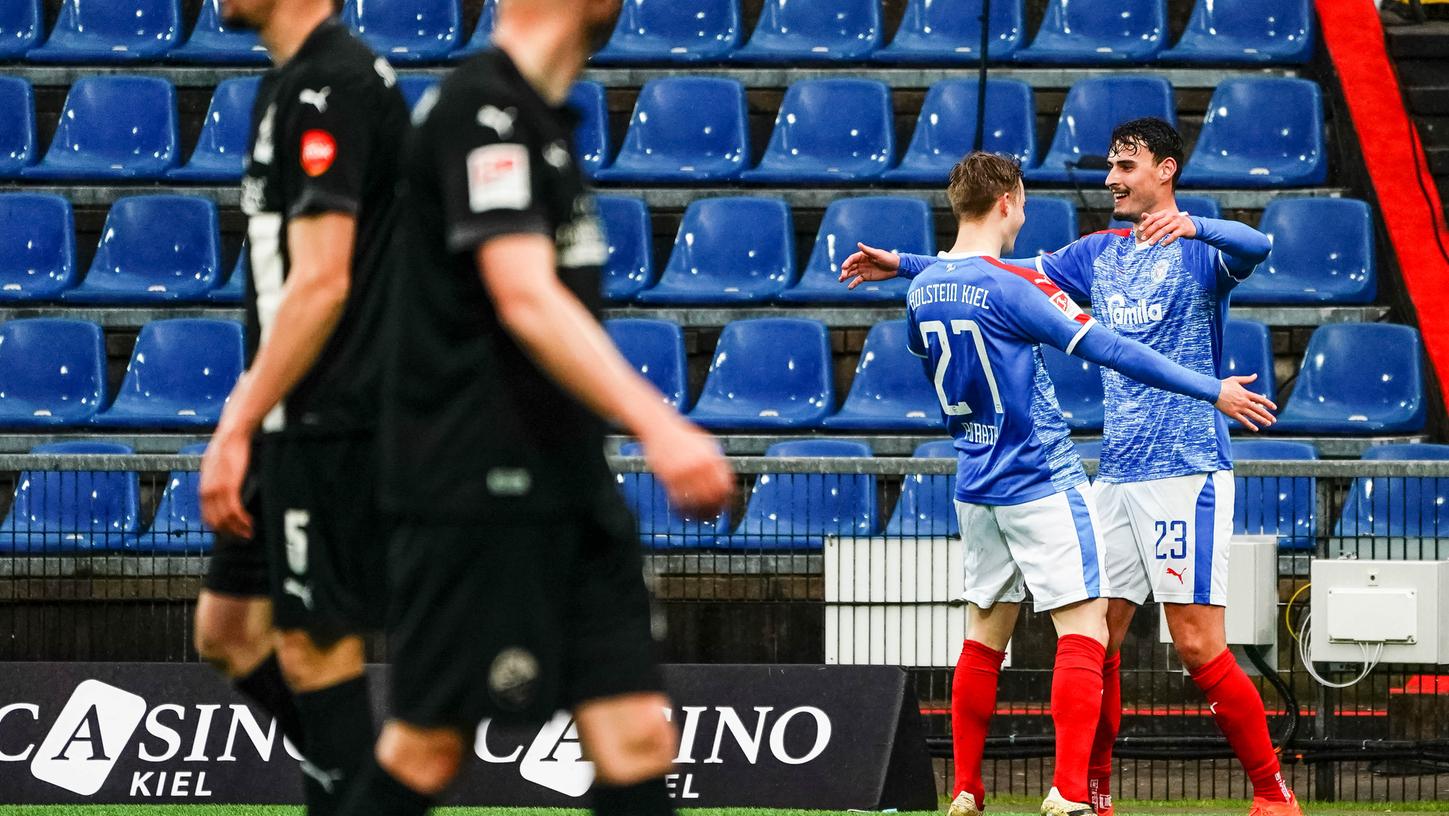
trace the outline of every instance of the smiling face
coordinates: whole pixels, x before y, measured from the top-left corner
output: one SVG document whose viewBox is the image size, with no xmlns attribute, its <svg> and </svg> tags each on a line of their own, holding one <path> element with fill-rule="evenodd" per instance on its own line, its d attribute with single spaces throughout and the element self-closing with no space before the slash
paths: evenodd
<svg viewBox="0 0 1449 816">
<path fill-rule="evenodd" d="M 1108 158 L 1110 168 L 1106 183 L 1113 196 L 1113 218 L 1136 223 L 1143 214 L 1157 211 L 1170 204 L 1182 164 L 1183 148 L 1180 137 L 1168 122 L 1154 118 L 1142 118 L 1121 124 L 1113 131 Z"/>
</svg>

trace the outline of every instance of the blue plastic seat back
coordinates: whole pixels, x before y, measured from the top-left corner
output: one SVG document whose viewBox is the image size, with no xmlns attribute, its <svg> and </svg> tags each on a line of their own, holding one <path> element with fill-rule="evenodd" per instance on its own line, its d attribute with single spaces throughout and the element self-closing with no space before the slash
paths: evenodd
<svg viewBox="0 0 1449 816">
<path fill-rule="evenodd" d="M 893 161 L 895 152 L 893 112 L 890 88 L 875 80 L 833 79 L 798 80 L 788 88 L 777 116 L 768 146 L 758 168 L 745 174 L 746 179 L 787 181 L 846 180 L 879 176 Z"/>
<path fill-rule="evenodd" d="M 106 395 L 106 360 L 103 334 L 99 326 L 88 321 L 55 318 L 15 319 L 0 325 L 0 427 L 36 427 L 78 425 L 90 419 L 103 403 Z"/>
<path fill-rule="evenodd" d="M 1374 230 L 1371 210 L 1365 202 L 1353 199 L 1313 198 L 1278 198 L 1267 203 L 1260 228 L 1272 241 L 1272 253 L 1234 293 L 1234 300 L 1246 303 L 1372 303 L 1377 294 Z"/>
<path fill-rule="evenodd" d="M 1277 77 L 1227 79 L 1214 90 L 1199 138 L 1180 179 L 1184 185 L 1258 187 L 1317 186 L 1326 180 L 1326 158 L 1323 140 L 1324 118 L 1321 91 L 1316 83 L 1304 79 Z"/>
<path fill-rule="evenodd" d="M 17 77 L 0 77 L 0 178 L 11 178 L 19 175 L 21 169 L 33 163 L 37 154 L 34 94 L 29 82 Z"/>
<path fill-rule="evenodd" d="M 1220 372 L 1222 376 L 1241 376 L 1258 375 L 1258 379 L 1246 386 L 1251 391 L 1273 398 L 1276 392 L 1276 382 L 1270 330 L 1267 325 L 1256 321 L 1229 319 L 1224 327 L 1224 352 Z"/>
<path fill-rule="evenodd" d="M 118 198 L 108 214 L 95 257 L 81 286 L 67 293 L 66 297 L 80 302 L 113 301 L 201 300 L 219 281 L 218 215 L 214 203 L 205 198 L 169 195 L 146 195 Z M 166 225 L 164 237 L 155 231 L 158 224 Z"/>
<path fill-rule="evenodd" d="M 1381 324 L 1334 324 L 1317 327 L 1310 339 L 1294 389 L 1273 428 L 1283 432 L 1371 434 L 1416 432 L 1424 428 L 1426 411 L 1422 345 L 1418 331 L 1408 326 Z"/>
<path fill-rule="evenodd" d="M 624 0 L 619 20 L 608 45 L 593 57 L 596 63 L 643 62 L 692 62 L 724 59 L 740 45 L 742 25 L 739 0 Z"/>
<path fill-rule="evenodd" d="M 438 60 L 448 56 L 459 44 L 461 33 L 461 9 L 458 0 L 344 0 L 341 16 L 343 21 L 354 30 L 378 53 L 392 62 L 414 62 Z"/>
<path fill-rule="evenodd" d="M 0 301 L 50 300 L 75 283 L 77 276 L 75 265 L 75 241 L 72 210 L 69 200 L 54 194 L 9 193 L 0 195 Z"/>
<path fill-rule="evenodd" d="M 227 320 L 181 318 L 151 321 L 142 327 L 114 403 L 96 417 L 96 424 L 126 427 L 182 427 L 213 424 L 219 419 L 223 407 L 244 366 L 243 330 L 239 323 Z"/>
<path fill-rule="evenodd" d="M 178 43 L 182 29 L 180 0 L 105 0 L 101 2 L 67 0 L 61 3 L 59 15 L 47 41 L 26 56 L 30 61 L 115 63 L 159 58 Z"/>
<path fill-rule="evenodd" d="M 770 549 L 820 548 L 825 535 L 869 536 L 878 530 L 876 484 L 875 476 L 822 473 L 801 474 L 763 474 L 757 477 L 735 538 L 729 542 L 729 546 Z M 862 442 L 826 439 L 811 439 L 775 443 L 766 449 L 766 457 L 827 457 L 870 458 L 871 449 Z"/>
<path fill-rule="evenodd" d="M 647 206 L 641 198 L 625 196 L 600 195 L 595 197 L 596 206 L 608 246 L 608 259 L 604 271 L 602 286 L 604 298 L 615 301 L 626 301 L 654 282 L 653 245 L 651 221 Z"/>
<path fill-rule="evenodd" d="M 25 471 L 20 474 L 9 513 L 0 524 L 0 551 L 33 555 L 54 555 L 95 550 L 121 550 L 127 548 L 139 527 L 139 477 L 133 472 L 62 470 L 58 471 Z M 32 449 L 30 453 L 59 455 L 82 454 L 124 455 L 133 452 L 128 446 L 114 443 L 77 441 L 42 444 Z"/>
<path fill-rule="evenodd" d="M 1058 403 L 1069 426 L 1074 430 L 1101 430 L 1104 418 L 1104 396 L 1100 367 L 1076 356 L 1067 355 L 1050 346 L 1042 345 L 1040 349 L 1047 372 L 1052 381 Z"/>
<path fill-rule="evenodd" d="M 410 111 L 414 109 L 428 90 L 437 86 L 440 81 L 439 77 L 434 75 L 406 75 L 398 77 L 398 87 Z"/>
<path fill-rule="evenodd" d="M 909 280 L 898 278 L 886 281 L 861 283 L 855 290 L 848 290 L 839 281 L 843 261 L 857 251 L 857 242 L 892 251 L 928 255 L 935 254 L 935 234 L 933 214 L 926 202 L 918 198 L 883 196 L 837 198 L 827 207 L 810 256 L 798 285 L 784 294 L 786 300 L 803 299 L 819 301 L 903 300 L 909 287 Z"/>
<path fill-rule="evenodd" d="M 943 429 L 940 407 L 934 387 L 924 374 L 921 364 L 907 349 L 907 325 L 905 319 L 878 322 L 867 334 L 848 395 L 840 412 L 825 421 L 827 428 L 889 431 Z"/>
<path fill-rule="evenodd" d="M 0 60 L 13 60 L 18 59 L 39 42 L 44 30 L 44 18 L 41 0 L 8 0 L 0 6 Z"/>
<path fill-rule="evenodd" d="M 1085 459 L 1100 459 L 1101 453 L 1102 443 L 1100 439 L 1085 441 L 1074 441 L 1074 446 L 1080 458 Z"/>
<path fill-rule="evenodd" d="M 454 58 L 464 58 L 475 54 L 488 47 L 495 22 L 497 0 L 483 0 L 482 8 L 473 30 L 466 41 L 454 53 Z"/>
<path fill-rule="evenodd" d="M 735 59 L 747 61 L 826 61 L 863 59 L 882 45 L 882 18 L 879 0 L 763 0 L 760 17 L 749 42 L 734 54 Z"/>
<path fill-rule="evenodd" d="M 728 534 L 731 522 L 728 509 L 715 517 L 699 519 L 689 518 L 676 511 L 670 504 L 663 486 L 650 472 L 634 473 L 616 473 L 616 481 L 626 502 L 637 518 L 641 540 L 645 545 L 658 548 L 674 548 L 695 549 L 712 547 L 719 536 Z M 629 442 L 620 446 L 620 456 L 643 456 L 643 447 L 639 442 Z"/>
<path fill-rule="evenodd" d="M 1314 537 L 1317 533 L 1316 479 L 1312 477 L 1270 476 L 1237 476 L 1235 480 L 1234 533 L 1246 535 L 1277 535 L 1280 548 L 1306 550 L 1314 548 Z M 1273 440 L 1232 440 L 1232 454 L 1235 461 L 1260 460 L 1317 460 L 1318 456 L 1315 447 L 1309 443 Z"/>
<path fill-rule="evenodd" d="M 1438 538 L 1449 536 L 1449 478 L 1415 477 L 1361 477 L 1354 480 L 1335 531 L 1335 536 L 1411 537 Z M 1404 443 L 1370 446 L 1361 459 L 1371 461 L 1449 460 L 1449 444 Z"/>
<path fill-rule="evenodd" d="M 788 318 L 766 318 L 735 321 L 724 326 L 701 394 L 690 416 L 710 427 L 813 427 L 834 410 L 834 390 L 828 330 L 820 321 Z"/>
<path fill-rule="evenodd" d="M 686 209 L 668 262 L 657 286 L 640 292 L 636 299 L 642 302 L 730 302 L 768 299 L 792 282 L 795 274 L 794 231 L 790 208 L 781 198 L 724 197 L 694 200 Z"/>
<path fill-rule="evenodd" d="M 737 79 L 687 76 L 650 80 L 640 91 L 621 150 L 612 166 L 599 177 L 610 180 L 671 181 L 728 179 L 737 177 L 750 161 L 749 127 L 743 86 Z"/>
<path fill-rule="evenodd" d="M 1183 35 L 1174 47 L 1161 55 L 1164 61 L 1266 63 L 1300 63 L 1308 61 L 1313 51 L 1313 13 L 1310 0 L 1197 0 Z"/>
<path fill-rule="evenodd" d="M 187 165 L 171 171 L 168 175 L 172 179 L 206 181 L 239 180 L 244 170 L 249 138 L 251 114 L 260 81 L 259 77 L 241 77 L 224 80 L 218 84 L 208 109 L 197 145 Z"/>
<path fill-rule="evenodd" d="M 1196 216 L 1216 219 L 1221 218 L 1221 207 L 1217 199 L 1210 196 L 1177 194 L 1175 200 L 1180 211 Z M 1133 228 L 1135 223 L 1111 219 L 1108 227 L 1114 229 L 1127 228 Z M 1235 292 L 1235 296 L 1241 290 L 1240 286 Z"/>
<path fill-rule="evenodd" d="M 191 63 L 236 64 L 261 64 L 269 61 L 269 57 L 256 32 L 227 26 L 222 17 L 219 6 L 221 0 L 201 0 L 197 20 L 186 42 L 169 53 L 169 59 Z"/>
<path fill-rule="evenodd" d="M 1082 169 L 1067 171 L 1066 163 L 1079 161 L 1085 157 L 1105 157 L 1109 151 L 1111 131 L 1120 123 L 1140 117 L 1155 116 L 1175 125 L 1176 117 L 1174 95 L 1171 85 L 1164 78 L 1149 76 L 1109 76 L 1079 80 L 1068 92 L 1051 146 L 1040 165 L 1028 173 L 1030 178 L 1045 180 L 1067 180 L 1073 177 L 1083 180 L 1105 181 L 1106 171 Z"/>
<path fill-rule="evenodd" d="M 596 82 L 580 81 L 572 87 L 567 103 L 580 113 L 580 121 L 575 133 L 575 145 L 580 166 L 586 177 L 590 177 L 608 163 L 610 150 L 607 104 L 603 86 Z"/>
<path fill-rule="evenodd" d="M 887 172 L 886 178 L 893 180 L 946 182 L 952 167 L 971 150 L 975 132 L 978 106 L 978 82 L 974 80 L 942 80 L 931 86 L 924 101 L 909 145 L 899 167 Z M 1026 167 L 1035 160 L 1037 149 L 1034 99 L 1032 89 L 1020 80 L 990 79 L 987 84 L 986 124 L 983 133 L 983 150 L 1014 157 Z"/>
<path fill-rule="evenodd" d="M 137 551 L 197 555 L 209 553 L 215 537 L 202 521 L 199 493 L 199 473 L 194 470 L 175 470 L 168 475 L 167 482 L 150 525 L 137 539 L 134 547 Z M 205 454 L 206 442 L 183 446 L 177 453 L 188 456 Z"/>
<path fill-rule="evenodd" d="M 954 505 L 955 487 L 955 476 L 938 474 L 907 474 L 903 480 L 901 494 L 884 531 L 886 537 L 955 537 L 960 534 Z M 923 443 L 913 453 L 914 458 L 935 458 L 956 459 L 956 452 L 952 441 L 947 439 Z"/>
<path fill-rule="evenodd" d="M 1149 62 L 1165 46 L 1168 31 L 1165 0 L 1048 0 L 1042 24 L 1029 47 L 1017 53 L 1016 59 L 1031 62 L 1072 63 Z"/>
<path fill-rule="evenodd" d="M 1017 258 L 1027 258 L 1058 251 L 1080 237 L 1076 207 L 1069 199 L 1042 196 L 1028 196 L 1025 207 L 1026 221 L 1016 240 L 1011 256 Z"/>
<path fill-rule="evenodd" d="M 667 402 L 682 411 L 687 411 L 689 406 L 687 371 L 683 332 L 679 325 L 670 321 L 640 318 L 607 320 L 605 324 L 608 334 L 625 358 L 648 380 L 662 392 Z"/>
<path fill-rule="evenodd" d="M 177 108 L 174 87 L 164 79 L 143 76 L 101 75 L 76 79 L 66 98 L 55 134 L 42 163 L 23 171 L 26 177 L 93 179 L 130 178 L 159 178 L 178 162 Z"/>
<path fill-rule="evenodd" d="M 979 60 L 982 0 L 909 0 L 902 21 L 889 46 L 873 55 L 877 62 L 934 62 Z M 1021 46 L 1027 32 L 1023 0 L 992 0 L 989 24 L 988 56 L 993 60 L 1010 58 Z"/>
<path fill-rule="evenodd" d="M 250 276 L 249 243 L 244 240 L 232 269 L 225 281 L 207 294 L 207 301 L 214 303 L 234 304 L 243 302 L 245 294 L 246 279 Z"/>
</svg>

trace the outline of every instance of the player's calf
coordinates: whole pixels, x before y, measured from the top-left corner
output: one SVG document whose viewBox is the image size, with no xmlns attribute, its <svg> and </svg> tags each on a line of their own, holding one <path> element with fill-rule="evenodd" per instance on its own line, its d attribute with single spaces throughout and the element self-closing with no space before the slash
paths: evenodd
<svg viewBox="0 0 1449 816">
<path fill-rule="evenodd" d="M 663 694 L 638 693 L 582 703 L 574 712 L 585 754 L 595 765 L 596 778 L 592 790 L 594 812 L 602 816 L 668 816 L 674 812 L 664 780 L 665 775 L 670 772 L 677 749 L 677 734 L 662 712 L 670 703 Z"/>
<path fill-rule="evenodd" d="M 360 637 L 348 636 L 321 647 L 305 631 L 289 630 L 278 634 L 278 656 L 288 684 L 296 693 L 296 703 L 303 727 L 310 737 L 303 751 L 304 792 L 309 816 L 328 816 L 338 811 L 346 790 L 353 785 L 366 763 L 374 734 L 367 680 L 363 665 L 364 649 Z"/>
<path fill-rule="evenodd" d="M 269 604 L 265 599 L 228 596 L 204 590 L 199 595 L 194 618 L 194 645 L 201 659 L 234 680 L 249 674 L 273 653 Z"/>
</svg>

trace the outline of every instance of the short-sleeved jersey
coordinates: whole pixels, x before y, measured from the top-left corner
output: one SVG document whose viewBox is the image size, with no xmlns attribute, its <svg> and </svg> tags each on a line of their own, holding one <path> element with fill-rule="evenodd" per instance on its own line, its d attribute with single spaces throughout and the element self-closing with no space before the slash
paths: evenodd
<svg viewBox="0 0 1449 816">
<path fill-rule="evenodd" d="M 394 513 L 437 520 L 549 514 L 588 509 L 614 488 L 603 450 L 606 424 L 544 374 L 503 326 L 477 265 L 477 250 L 493 238 L 534 233 L 554 242 L 558 277 L 596 315 L 600 307 L 599 283 L 608 248 L 573 154 L 572 135 L 577 119 L 569 108 L 552 106 L 527 82 L 504 52 L 490 48 L 461 65 L 420 101 L 404 152 L 400 192 L 402 215 L 392 256 L 389 340 L 382 432 L 384 505 Z"/>
<path fill-rule="evenodd" d="M 1089 234 L 1055 253 L 1038 257 L 1037 268 L 1076 299 L 1092 301 L 1094 317 L 1115 333 L 1143 343 L 1179 365 L 1202 374 L 1220 378 L 1224 332 L 1231 290 L 1238 283 L 1218 249 L 1198 240 L 1179 240 L 1167 245 L 1137 244 L 1130 229 L 1118 229 Z M 1209 403 L 1145 385 L 1104 367 L 1105 423 L 1098 478 L 1105 482 L 1136 482 L 1232 468 L 1226 418 Z"/>
<path fill-rule="evenodd" d="M 910 352 L 925 359 L 958 457 L 957 500 L 976 504 L 1011 505 L 1036 500 L 1087 481 L 1038 347 L 1042 342 L 1070 353 L 1095 322 L 1038 271 L 1009 265 L 985 256 L 944 256 L 914 279 L 906 297 Z"/>
<path fill-rule="evenodd" d="M 348 299 L 336 327 L 311 369 L 263 422 L 263 432 L 275 433 L 304 428 L 345 431 L 376 426 L 381 372 L 378 324 L 384 295 L 381 269 L 395 216 L 397 158 L 407 126 L 407 109 L 389 66 L 334 18 L 318 25 L 291 59 L 262 78 L 252 116 L 249 157 L 242 185 L 242 209 L 249 218 L 247 230 L 252 274 L 246 282 L 248 365 L 272 329 L 297 248 L 289 245 L 288 226 L 293 219 L 335 212 L 356 217 Z"/>
</svg>

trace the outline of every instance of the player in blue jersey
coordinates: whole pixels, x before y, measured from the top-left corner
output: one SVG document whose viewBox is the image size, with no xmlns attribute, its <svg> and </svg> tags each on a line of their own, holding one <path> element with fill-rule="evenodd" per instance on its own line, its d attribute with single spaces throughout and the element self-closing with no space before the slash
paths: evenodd
<svg viewBox="0 0 1449 816">
<path fill-rule="evenodd" d="M 1227 649 L 1224 621 L 1225 586 L 1233 513 L 1233 476 L 1227 426 L 1223 418 L 1196 402 L 1126 378 L 1104 368 L 1105 423 L 1097 499 L 1112 600 L 1102 722 L 1092 760 L 1093 798 L 1099 813 L 1110 814 L 1111 747 L 1120 723 L 1119 651 L 1136 607 L 1152 592 L 1162 604 L 1179 657 L 1209 701 L 1216 720 L 1249 775 L 1254 789 L 1253 816 L 1287 816 L 1302 812 L 1279 770 L 1260 695 Z M 1108 185 L 1114 197 L 1114 218 L 1138 225 L 1133 229 L 1109 230 L 1086 236 L 1058 252 L 1027 262 L 1075 298 L 1093 302 L 1097 318 L 1115 331 L 1139 341 L 1192 370 L 1208 375 L 1219 371 L 1230 293 L 1269 253 L 1267 237 L 1237 222 L 1192 216 L 1180 211 L 1173 196 L 1183 159 L 1181 136 L 1162 119 L 1144 118 L 1121 124 L 1112 134 Z M 842 279 L 881 280 L 900 273 L 909 277 L 935 263 L 935 258 L 895 255 L 864 246 L 843 264 Z"/>
<path fill-rule="evenodd" d="M 958 791 L 952 814 L 978 814 L 984 798 L 979 776 L 980 749 L 994 703 L 996 673 L 1028 587 L 1036 610 L 1051 612 L 1059 637 L 1053 676 L 1051 708 L 1057 740 L 1053 788 L 1042 805 L 1042 814 L 1090 814 L 1087 766 L 1099 720 L 1112 574 L 1098 545 L 1097 522 L 1089 485 L 1042 360 L 1039 344 L 1045 343 L 1219 410 L 1246 421 L 1271 422 L 1268 400 L 1243 388 L 1249 377 L 1223 380 L 1179 366 L 1149 348 L 1102 329 L 1039 271 L 1003 263 L 997 257 L 1012 245 L 1024 221 L 1025 196 L 1018 164 L 1001 156 L 973 152 L 954 168 L 948 193 L 961 230 L 954 247 L 916 277 L 907 296 L 910 350 L 925 361 L 959 458 L 955 503 L 966 551 L 965 566 L 969 630 L 953 690 L 953 716 L 958 744 Z"/>
</svg>

